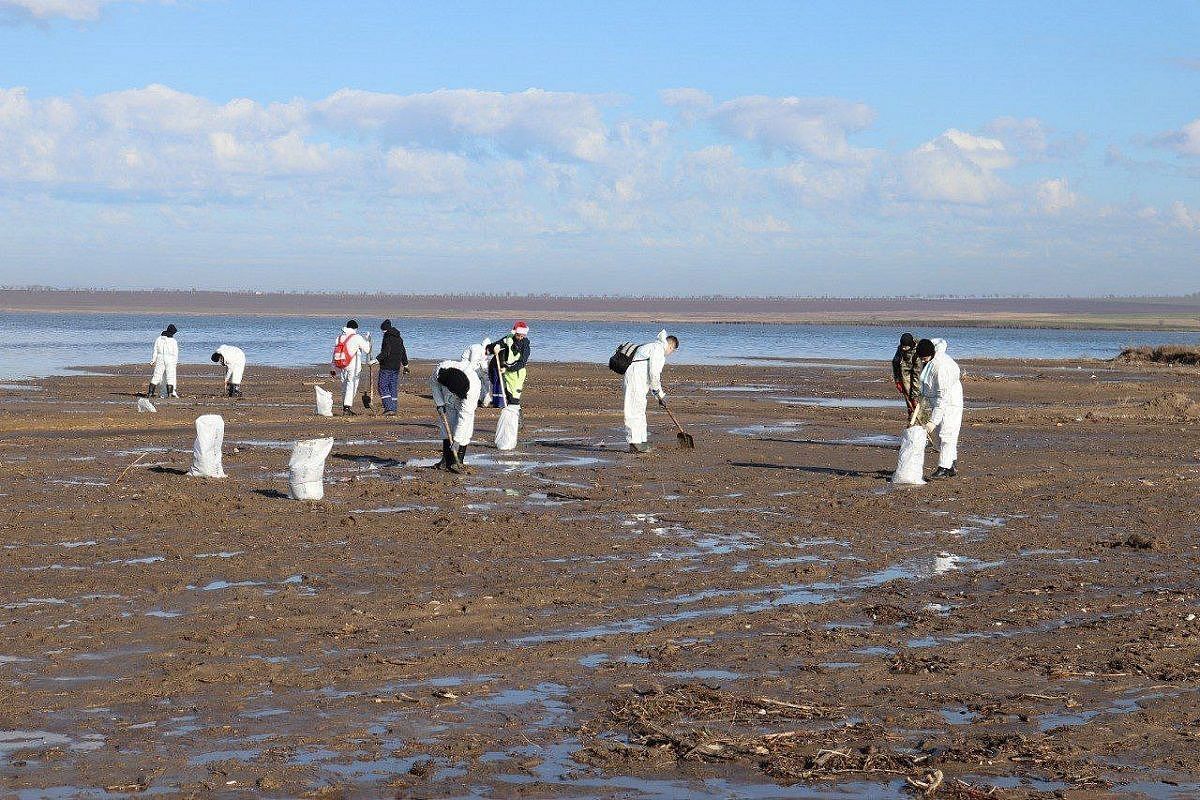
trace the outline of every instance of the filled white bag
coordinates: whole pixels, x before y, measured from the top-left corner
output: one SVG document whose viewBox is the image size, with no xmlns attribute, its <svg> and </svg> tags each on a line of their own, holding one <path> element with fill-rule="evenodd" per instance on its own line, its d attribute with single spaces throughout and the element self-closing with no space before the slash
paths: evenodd
<svg viewBox="0 0 1200 800">
<path fill-rule="evenodd" d="M 315 388 L 316 400 L 316 413 L 321 416 L 333 417 L 333 394 L 317 385 Z"/>
<path fill-rule="evenodd" d="M 224 428 L 223 418 L 216 414 L 205 414 L 196 419 L 196 436 L 193 448 L 193 464 L 187 475 L 200 477 L 221 478 L 226 477 L 222 464 L 222 452 Z"/>
<path fill-rule="evenodd" d="M 892 483 L 904 485 L 922 485 L 926 483 L 923 477 L 924 453 L 927 442 L 927 433 L 923 426 L 916 425 L 906 429 L 902 437 L 897 467 L 892 478 Z"/>
<path fill-rule="evenodd" d="M 299 500 L 321 500 L 324 494 L 323 479 L 325 463 L 335 441 L 331 437 L 299 441 L 295 444 L 289 462 L 289 497 Z"/>
<path fill-rule="evenodd" d="M 500 411 L 495 432 L 495 444 L 498 450 L 507 451 L 515 449 L 518 439 L 520 415 L 520 406 L 510 405 Z"/>
<path fill-rule="evenodd" d="M 137 409 L 138 413 L 156 413 L 156 409 L 149 399 L 143 397 L 138 398 Z"/>
</svg>

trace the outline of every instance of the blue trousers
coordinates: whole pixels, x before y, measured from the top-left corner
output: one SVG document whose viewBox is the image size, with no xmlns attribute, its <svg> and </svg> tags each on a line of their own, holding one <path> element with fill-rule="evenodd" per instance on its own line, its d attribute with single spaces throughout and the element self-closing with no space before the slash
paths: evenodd
<svg viewBox="0 0 1200 800">
<path fill-rule="evenodd" d="M 399 371 L 381 369 L 378 373 L 378 389 L 385 412 L 386 411 L 396 412 L 397 408 L 397 399 L 399 376 Z"/>
</svg>

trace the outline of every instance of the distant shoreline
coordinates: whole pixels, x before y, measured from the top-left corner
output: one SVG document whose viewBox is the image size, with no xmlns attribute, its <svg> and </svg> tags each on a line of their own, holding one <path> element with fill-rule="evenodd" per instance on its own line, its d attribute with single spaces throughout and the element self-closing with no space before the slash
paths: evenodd
<svg viewBox="0 0 1200 800">
<path fill-rule="evenodd" d="M 76 314 L 129 314 L 170 316 L 367 317 L 465 319 L 528 319 L 570 322 L 624 322 L 753 325 L 776 324 L 935 328 L 952 327 L 1028 329 L 1165 331 L 1200 332 L 1200 296 L 1173 298 L 973 298 L 951 299 L 899 298 L 630 298 L 598 297 L 398 295 L 250 293 L 246 292 L 19 290 L 0 290 L 0 311 L 5 313 Z"/>
</svg>

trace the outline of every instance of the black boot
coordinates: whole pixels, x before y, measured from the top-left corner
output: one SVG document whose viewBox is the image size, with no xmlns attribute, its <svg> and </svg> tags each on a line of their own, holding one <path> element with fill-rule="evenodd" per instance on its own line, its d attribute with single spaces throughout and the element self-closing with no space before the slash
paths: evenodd
<svg viewBox="0 0 1200 800">
<path fill-rule="evenodd" d="M 157 398 L 158 392 L 158 384 L 154 383 L 149 383 L 147 392 L 145 397 L 153 399 Z"/>
<path fill-rule="evenodd" d="M 465 464 L 466 446 L 460 446 L 457 450 L 456 458 L 451 464 L 450 470 L 458 474 L 464 474 L 469 471 Z"/>
<path fill-rule="evenodd" d="M 168 384 L 167 387 L 167 396 L 173 398 L 178 398 L 178 394 L 176 393 L 175 386 Z"/>
<path fill-rule="evenodd" d="M 345 405 L 343 407 L 343 416 L 354 416 L 357 414 L 353 410 L 351 406 Z"/>
<path fill-rule="evenodd" d="M 455 454 L 452 445 L 451 440 L 447 439 L 442 439 L 442 460 L 437 466 L 440 468 L 450 470 L 455 460 Z"/>
<path fill-rule="evenodd" d="M 240 389 L 240 384 L 230 384 L 229 389 L 229 397 L 237 398 L 242 397 L 242 393 Z"/>
</svg>

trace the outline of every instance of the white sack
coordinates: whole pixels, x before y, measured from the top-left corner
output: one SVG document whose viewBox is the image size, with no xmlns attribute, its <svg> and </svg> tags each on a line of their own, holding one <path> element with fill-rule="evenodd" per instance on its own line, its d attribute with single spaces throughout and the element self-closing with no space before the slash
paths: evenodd
<svg viewBox="0 0 1200 800">
<path fill-rule="evenodd" d="M 299 441 L 295 444 L 289 462 L 289 497 L 299 500 L 321 500 L 324 494 L 323 479 L 325 463 L 335 441 L 331 437 Z"/>
<path fill-rule="evenodd" d="M 150 401 L 150 400 L 144 397 L 139 397 L 137 405 L 137 411 L 140 413 L 144 412 L 151 413 L 156 413 L 156 408 Z"/>
<path fill-rule="evenodd" d="M 923 477 L 924 453 L 927 442 L 927 433 L 923 426 L 913 426 L 906 429 L 902 437 L 897 468 L 892 479 L 893 484 L 912 485 L 922 485 L 926 483 Z"/>
<path fill-rule="evenodd" d="M 226 477 L 222 465 L 222 452 L 224 428 L 223 418 L 216 414 L 208 414 L 198 417 L 195 424 L 196 434 L 193 449 L 193 464 L 188 474 L 192 476 L 216 478 Z"/>
<path fill-rule="evenodd" d="M 520 405 L 510 405 L 501 410 L 498 419 L 495 434 L 495 444 L 498 450 L 505 451 L 513 450 L 517 446 L 520 417 Z"/>
<path fill-rule="evenodd" d="M 315 388 L 316 400 L 316 413 L 321 416 L 329 417 L 333 417 L 333 394 L 317 385 Z"/>
</svg>

